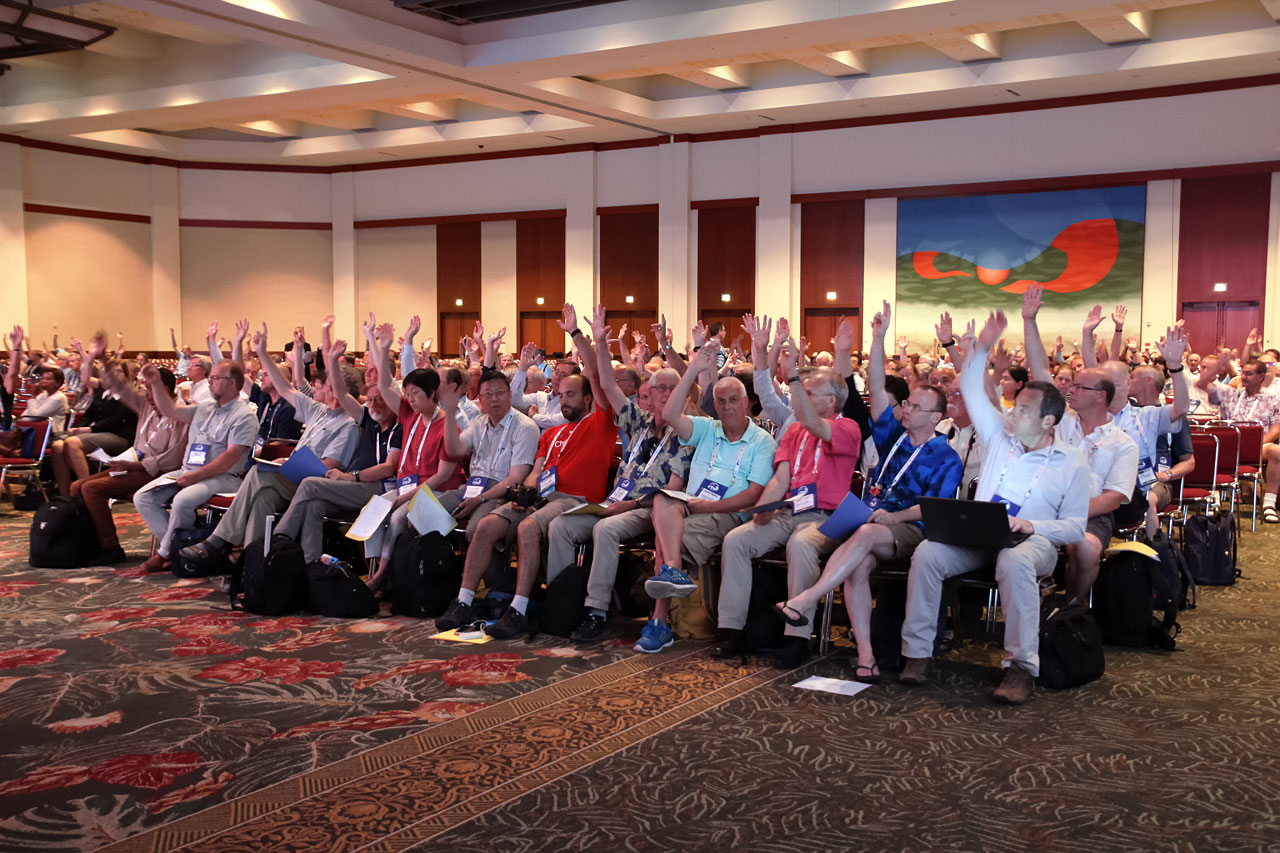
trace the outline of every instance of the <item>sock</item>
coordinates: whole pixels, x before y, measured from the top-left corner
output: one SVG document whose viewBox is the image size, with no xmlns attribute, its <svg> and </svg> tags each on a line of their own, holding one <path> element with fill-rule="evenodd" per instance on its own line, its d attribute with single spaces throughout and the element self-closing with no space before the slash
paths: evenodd
<svg viewBox="0 0 1280 853">
<path fill-rule="evenodd" d="M 462 605 L 470 605 L 474 601 L 475 591 L 470 589 L 460 588 L 457 599 Z"/>
<path fill-rule="evenodd" d="M 1277 495 L 1274 493 L 1268 493 L 1263 496 L 1263 509 L 1270 507 L 1272 508 L 1276 507 L 1277 499 Z"/>
<path fill-rule="evenodd" d="M 603 619 L 607 618 L 607 612 L 603 610 L 596 608 L 591 608 L 589 612 L 593 615 L 597 616 Z"/>
<path fill-rule="evenodd" d="M 529 601 L 527 596 L 517 595 L 513 597 L 510 606 L 523 616 L 526 612 Z"/>
<path fill-rule="evenodd" d="M 212 549 L 221 549 L 226 543 L 216 535 L 211 535 L 205 539 L 205 543 Z"/>
</svg>

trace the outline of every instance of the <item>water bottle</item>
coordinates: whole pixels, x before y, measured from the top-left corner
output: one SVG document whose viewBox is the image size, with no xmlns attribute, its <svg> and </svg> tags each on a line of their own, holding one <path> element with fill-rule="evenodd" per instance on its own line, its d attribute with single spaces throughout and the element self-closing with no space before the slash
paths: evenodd
<svg viewBox="0 0 1280 853">
<path fill-rule="evenodd" d="M 322 554 L 319 559 L 320 562 L 326 566 L 342 566 L 342 561 L 337 558 L 328 554 Z"/>
</svg>

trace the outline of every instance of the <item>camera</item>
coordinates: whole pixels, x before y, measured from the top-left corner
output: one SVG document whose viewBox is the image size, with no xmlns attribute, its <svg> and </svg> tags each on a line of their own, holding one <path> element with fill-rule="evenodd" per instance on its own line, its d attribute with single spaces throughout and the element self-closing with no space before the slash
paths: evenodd
<svg viewBox="0 0 1280 853">
<path fill-rule="evenodd" d="M 534 507 L 538 501 L 538 495 L 537 491 L 533 486 L 523 485 L 509 487 L 506 494 L 506 500 L 513 502 L 522 509 L 529 509 Z"/>
</svg>

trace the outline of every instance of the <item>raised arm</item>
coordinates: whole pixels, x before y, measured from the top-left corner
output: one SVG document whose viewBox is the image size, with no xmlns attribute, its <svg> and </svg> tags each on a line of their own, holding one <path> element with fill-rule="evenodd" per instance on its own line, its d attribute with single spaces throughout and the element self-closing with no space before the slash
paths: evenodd
<svg viewBox="0 0 1280 853">
<path fill-rule="evenodd" d="M 162 417 L 189 423 L 193 421 L 197 406 L 180 406 L 169 396 L 161 378 L 158 368 L 154 364 L 150 363 L 143 366 L 140 376 L 152 388 L 152 397 L 156 409 Z"/>
<path fill-rule="evenodd" d="M 215 319 L 208 325 L 206 338 L 211 364 L 215 365 L 219 363 L 223 360 L 223 355 L 218 344 L 218 340 L 219 324 Z"/>
<path fill-rule="evenodd" d="M 140 415 L 145 411 L 147 405 L 145 396 L 133 388 L 122 370 L 116 364 L 110 364 L 103 370 L 101 383 L 105 388 L 118 396 L 122 403 Z"/>
<path fill-rule="evenodd" d="M 1030 284 L 1024 292 L 1022 311 L 1027 365 L 1032 379 L 1039 381 L 1053 381 L 1048 358 L 1038 327 L 1037 315 L 1042 305 L 1043 287 L 1038 284 Z"/>
<path fill-rule="evenodd" d="M 506 332 L 506 327 L 504 327 L 494 334 L 487 337 L 484 358 L 482 368 L 498 369 L 500 362 L 500 354 L 501 348 Z"/>
<path fill-rule="evenodd" d="M 871 323 L 872 338 L 867 369 L 867 380 L 870 397 L 870 408 L 873 421 L 878 419 L 884 411 L 892 406 L 885 388 L 885 374 L 884 370 L 885 354 L 884 343 L 891 317 L 890 303 L 886 300 L 881 311 L 874 316 Z"/>
<path fill-rule="evenodd" d="M 1081 351 L 1081 356 L 1086 367 L 1095 369 L 1098 365 L 1094 334 L 1095 330 L 1102 320 L 1102 305 L 1094 305 L 1087 316 L 1082 330 Z"/>
<path fill-rule="evenodd" d="M 101 342 L 101 352 L 95 345 L 87 352 L 81 341 L 75 335 L 71 339 L 72 346 L 81 357 L 81 363 L 79 371 L 82 387 L 87 391 L 92 389 L 94 381 L 92 377 L 93 362 L 95 357 L 94 353 L 101 355 L 105 353 L 105 343 L 100 332 L 95 338 L 94 344 Z"/>
<path fill-rule="evenodd" d="M 853 326 L 847 317 L 843 316 L 839 318 L 835 335 L 832 340 L 833 350 L 833 368 L 838 375 L 846 379 L 853 373 L 851 362 L 851 357 L 854 340 Z M 754 341 L 753 343 L 753 358 L 754 356 Z"/>
<path fill-rule="evenodd" d="M 21 326 L 15 325 L 9 338 L 10 342 L 10 349 L 9 366 L 4 379 L 5 390 L 11 394 L 16 394 L 21 384 L 22 345 L 24 334 Z"/>
<path fill-rule="evenodd" d="M 388 407 L 394 412 L 399 412 L 403 398 L 393 381 L 393 372 L 390 365 L 389 350 L 394 337 L 394 327 L 389 323 L 378 324 L 371 342 L 371 347 L 376 362 L 378 387 Z"/>
<path fill-rule="evenodd" d="M 991 348 L 999 339 L 1007 324 L 1005 316 L 1000 310 L 989 316 L 973 347 L 960 371 L 958 382 L 968 413 L 980 436 L 987 440 L 997 432 L 1004 432 L 1004 417 L 1001 411 L 989 398 L 986 392 L 986 366 Z"/>
<path fill-rule="evenodd" d="M 414 343 L 414 339 L 421 328 L 421 319 L 419 315 L 412 315 L 405 332 L 400 355 L 402 377 L 407 375 L 417 367 L 417 362 Z"/>
<path fill-rule="evenodd" d="M 244 370 L 245 364 L 244 342 L 249 333 L 250 324 L 246 317 L 235 323 L 235 331 L 233 337 L 230 357 L 232 361 Z M 251 379 L 246 376 L 246 383 L 251 384 Z"/>
<path fill-rule="evenodd" d="M 797 348 L 789 342 L 780 353 L 780 362 L 787 380 L 790 391 L 791 405 L 797 420 L 809 432 L 823 441 L 831 441 L 832 431 L 830 423 L 818 415 L 797 372 Z"/>
<path fill-rule="evenodd" d="M 1241 351 L 1241 359 L 1242 363 L 1262 353 L 1259 347 L 1262 341 L 1262 337 L 1258 332 L 1257 328 L 1253 328 L 1246 337 L 1244 347 Z"/>
<path fill-rule="evenodd" d="M 1124 343 L 1123 338 L 1123 329 L 1127 313 L 1127 307 L 1119 304 L 1113 312 L 1112 317 L 1114 325 L 1114 331 L 1110 349 L 1111 358 L 1115 360 L 1122 360 Z"/>
<path fill-rule="evenodd" d="M 678 384 L 668 399 L 664 413 L 664 419 L 682 439 L 687 440 L 692 436 L 694 424 L 691 418 L 684 414 L 684 407 L 697 374 L 708 366 L 715 364 L 717 347 L 712 344 L 703 347 L 691 357 L 690 367 L 681 378 Z"/>
<path fill-rule="evenodd" d="M 1189 409 L 1189 391 L 1183 363 L 1183 356 L 1187 348 L 1188 336 L 1182 328 L 1175 326 L 1167 328 L 1166 334 L 1156 344 L 1171 374 L 1174 393 L 1174 400 L 1168 411 L 1170 424 L 1175 423 L 1183 417 Z"/>
<path fill-rule="evenodd" d="M 364 408 L 350 393 L 344 380 L 340 375 L 340 371 L 328 369 L 329 365 L 336 364 L 341 357 L 346 352 L 347 344 L 343 339 L 332 342 L 327 348 L 322 342 L 319 354 L 327 368 L 327 380 L 332 391 L 344 412 L 358 425 L 363 418 Z M 376 374 L 381 375 L 381 370 L 375 367 Z"/>
<path fill-rule="evenodd" d="M 687 368 L 686 362 L 676 350 L 673 345 L 673 334 L 668 327 L 664 314 L 660 314 L 659 323 L 653 324 L 651 328 L 655 335 L 659 349 L 667 365 L 676 370 L 682 376 Z"/>
<path fill-rule="evenodd" d="M 305 330 L 299 326 L 294 333 L 291 364 L 292 368 L 292 383 L 295 390 L 299 390 L 305 387 L 309 387 L 305 377 Z"/>
<path fill-rule="evenodd" d="M 268 352 L 268 333 L 265 321 L 261 331 L 253 335 L 252 343 L 261 363 L 262 367 L 270 377 L 273 385 L 286 400 L 296 407 L 296 398 L 298 390 L 283 374 Z M 295 375 L 300 371 L 295 357 Z M 295 345 L 294 355 L 299 351 Z"/>
<path fill-rule="evenodd" d="M 170 327 L 171 344 L 176 356 L 180 359 L 183 355 L 183 352 L 179 347 L 176 340 L 176 333 L 175 328 Z"/>
<path fill-rule="evenodd" d="M 628 401 L 616 382 L 608 347 L 599 345 L 596 349 L 596 357 L 599 387 L 601 392 L 608 401 L 611 409 L 616 412 L 626 407 Z M 606 312 L 603 305 L 597 305 L 588 321 L 592 336 L 596 341 L 607 341 L 611 329 L 606 323 Z"/>
</svg>

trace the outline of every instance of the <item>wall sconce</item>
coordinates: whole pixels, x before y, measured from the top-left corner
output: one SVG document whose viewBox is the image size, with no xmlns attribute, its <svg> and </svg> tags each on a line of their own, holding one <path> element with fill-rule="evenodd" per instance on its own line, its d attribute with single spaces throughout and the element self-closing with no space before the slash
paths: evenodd
<svg viewBox="0 0 1280 853">
<path fill-rule="evenodd" d="M 463 306 L 463 299 L 459 298 L 458 298 L 456 299 L 455 300 L 455 306 L 459 307 Z"/>
<path fill-rule="evenodd" d="M 727 293 L 722 293 L 720 297 L 722 302 L 727 303 L 731 301 L 731 294 Z"/>
<path fill-rule="evenodd" d="M 837 292 L 833 291 L 827 291 L 826 294 L 826 301 L 835 301 L 837 298 Z"/>
<path fill-rule="evenodd" d="M 633 295 L 628 295 L 624 297 L 627 304 L 634 304 L 635 299 Z"/>
<path fill-rule="evenodd" d="M 536 304 L 539 305 L 544 305 L 546 300 L 542 297 L 537 297 L 536 300 Z"/>
<path fill-rule="evenodd" d="M 1221 293 L 1227 291 L 1227 282 L 1218 282 L 1213 285 L 1213 291 Z"/>
</svg>

